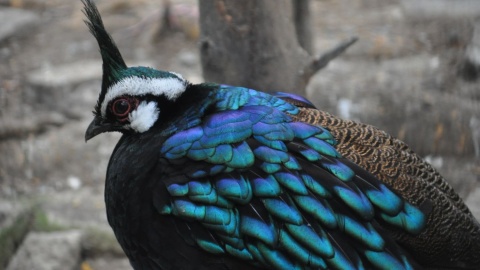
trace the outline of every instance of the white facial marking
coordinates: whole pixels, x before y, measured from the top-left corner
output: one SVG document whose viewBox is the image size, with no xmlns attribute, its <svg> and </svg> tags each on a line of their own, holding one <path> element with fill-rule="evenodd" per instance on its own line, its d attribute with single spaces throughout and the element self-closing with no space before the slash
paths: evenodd
<svg viewBox="0 0 480 270">
<path fill-rule="evenodd" d="M 185 80 L 181 74 L 171 71 L 168 72 L 171 73 L 175 75 L 181 79 L 181 80 Z"/>
<path fill-rule="evenodd" d="M 106 113 L 107 105 L 116 98 L 123 95 L 140 96 L 150 94 L 157 96 L 163 95 L 170 100 L 174 100 L 185 91 L 187 83 L 182 77 L 176 78 L 172 77 L 168 78 L 141 78 L 136 76 L 132 76 L 124 79 L 111 86 L 107 91 L 101 107 L 101 112 L 105 117 Z"/>
<path fill-rule="evenodd" d="M 130 113 L 129 118 L 130 123 L 130 127 L 138 132 L 144 132 L 151 128 L 159 117 L 159 111 L 157 108 L 157 103 L 153 101 L 150 102 L 142 101 L 135 110 Z"/>
</svg>

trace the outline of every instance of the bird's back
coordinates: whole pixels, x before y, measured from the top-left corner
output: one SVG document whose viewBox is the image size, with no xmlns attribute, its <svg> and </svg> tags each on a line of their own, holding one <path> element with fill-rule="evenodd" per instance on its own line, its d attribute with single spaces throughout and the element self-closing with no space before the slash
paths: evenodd
<svg viewBox="0 0 480 270">
<path fill-rule="evenodd" d="M 408 202 L 418 206 L 427 201 L 432 202 L 432 209 L 427 221 L 426 229 L 418 235 L 412 235 L 392 229 L 397 240 L 414 254 L 415 258 L 427 266 L 440 268 L 461 267 L 467 265 L 480 267 L 480 226 L 460 197 L 439 173 L 428 163 L 411 150 L 405 143 L 383 131 L 372 126 L 348 120 L 344 120 L 297 100 L 285 98 L 291 102 L 302 107 L 298 115 L 294 116 L 295 120 L 325 127 L 330 131 L 337 141 L 336 149 L 344 156 L 376 176 L 380 180 L 389 185 Z"/>
</svg>

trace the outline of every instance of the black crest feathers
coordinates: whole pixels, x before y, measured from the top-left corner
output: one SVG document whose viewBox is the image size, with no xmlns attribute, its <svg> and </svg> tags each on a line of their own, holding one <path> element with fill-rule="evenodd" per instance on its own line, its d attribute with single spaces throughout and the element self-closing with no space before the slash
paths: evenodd
<svg viewBox="0 0 480 270">
<path fill-rule="evenodd" d="M 127 67 L 122 57 L 120 52 L 112 38 L 105 29 L 101 16 L 95 4 L 92 0 L 82 0 L 84 7 L 84 13 L 88 19 L 85 22 L 96 39 L 98 43 L 103 62 L 103 69 L 102 90 L 100 94 L 99 103 L 103 101 L 107 88 L 114 83 L 119 77 L 119 72 L 127 68 Z M 96 113 L 99 113 L 98 108 L 96 108 Z M 96 107 L 99 107 L 98 103 Z"/>
</svg>

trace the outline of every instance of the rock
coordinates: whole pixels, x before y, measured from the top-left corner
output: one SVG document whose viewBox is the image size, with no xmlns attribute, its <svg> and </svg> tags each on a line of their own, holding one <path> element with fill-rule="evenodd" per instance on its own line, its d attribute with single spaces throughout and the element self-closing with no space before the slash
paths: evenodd
<svg viewBox="0 0 480 270">
<path fill-rule="evenodd" d="M 472 157 L 446 156 L 435 156 L 433 159 L 433 165 L 454 189 L 457 194 L 465 201 L 475 190 L 476 186 L 480 186 L 479 178 L 480 180 L 480 163 Z M 471 202 L 467 206 L 472 207 Z"/>
<path fill-rule="evenodd" d="M 62 225 L 62 226 L 80 228 L 101 228 L 111 233 L 111 230 L 106 219 L 104 197 L 102 191 L 88 187 L 84 187 L 76 190 L 65 190 L 60 193 L 56 193 L 48 194 L 48 200 L 45 200 L 42 204 L 43 210 L 51 222 Z M 67 186 L 68 184 L 66 180 L 63 185 Z"/>
<path fill-rule="evenodd" d="M 480 66 L 480 19 L 475 22 L 474 27 L 474 31 L 471 42 L 468 47 L 466 53 L 467 53 L 467 57 L 471 62 L 476 64 L 476 65 Z"/>
<path fill-rule="evenodd" d="M 473 25 L 474 29 L 472 38 L 466 49 L 465 53 L 465 57 L 462 69 L 461 70 L 461 75 L 463 75 L 463 78 L 469 81 L 473 81 L 477 80 L 480 76 L 480 18 Z"/>
<path fill-rule="evenodd" d="M 28 28 L 38 22 L 40 18 L 36 14 L 32 12 L 14 8 L 0 8 L 0 18 L 2 18 L 2 27 L 0 27 L 0 41 L 1 41 Z"/>
<path fill-rule="evenodd" d="M 76 88 L 84 84 L 101 79 L 102 73 L 102 64 L 100 60 L 81 60 L 73 63 L 51 66 L 53 65 L 45 64 L 40 68 L 29 72 L 27 76 L 28 90 L 23 99 L 27 104 L 35 104 L 39 109 L 44 108 L 48 108 L 48 110 L 62 113 L 66 118 L 75 119 L 81 118 L 80 112 L 78 107 L 87 105 L 82 103 L 83 99 L 75 100 L 72 94 Z M 90 92 L 97 91 L 99 83 L 96 88 L 90 89 Z"/>
<path fill-rule="evenodd" d="M 470 126 L 472 134 L 472 138 L 475 152 L 475 157 L 480 160 L 480 119 L 475 117 L 472 117 L 470 120 Z"/>
<path fill-rule="evenodd" d="M 71 175 L 69 175 L 67 179 L 67 183 L 70 188 L 74 190 L 78 190 L 82 185 L 82 181 L 79 177 Z"/>
<path fill-rule="evenodd" d="M 32 207 L 25 203 L 16 201 L 8 201 L 2 200 L 0 203 L 0 269 L 5 269 L 6 266 L 9 260 L 28 232 L 33 215 Z"/>
<path fill-rule="evenodd" d="M 19 202 L 13 201 L 6 201 L 2 200 L 1 202 L 0 200 L 0 232 L 9 227 L 15 224 L 15 220 L 24 212 L 28 209 L 24 204 Z"/>
<path fill-rule="evenodd" d="M 111 228 L 91 227 L 90 228 L 83 230 L 84 234 L 82 242 L 82 255 L 86 258 L 97 258 L 103 255 L 106 256 L 111 256 L 117 258 L 126 258 L 125 254 L 122 248 L 118 242 Z M 113 267 L 110 269 L 118 269 Z M 98 269 L 95 266 L 94 269 Z"/>
<path fill-rule="evenodd" d="M 453 1 L 449 0 L 431 0 L 427 1 L 409 0 L 402 0 L 401 2 L 406 14 L 413 17 L 430 18 L 459 18 L 474 17 L 480 15 L 480 1 L 476 0 L 457 0 Z"/>
<path fill-rule="evenodd" d="M 126 258 L 109 257 L 105 257 L 95 258 L 87 260 L 84 264 L 90 266 L 91 269 L 98 270 L 108 270 L 112 269 L 121 270 L 131 270 L 132 268 L 130 264 L 128 259 Z M 85 268 L 83 269 L 87 269 L 89 268 Z"/>
<path fill-rule="evenodd" d="M 8 267 L 7 270 L 22 270 L 26 269 L 47 270 L 72 270 L 77 269 L 80 262 L 81 248 L 81 243 L 82 235 L 80 231 L 63 231 L 65 232 L 44 233 L 37 232 L 29 234 L 13 258 Z"/>
<path fill-rule="evenodd" d="M 182 65 L 186 67 L 192 66 L 194 65 L 198 65 L 199 61 L 198 54 L 194 52 L 190 51 L 183 51 L 178 54 L 178 60 L 180 63 Z"/>
<path fill-rule="evenodd" d="M 37 70 L 32 71 L 27 78 L 29 83 L 34 86 L 45 88 L 55 88 L 67 86 L 74 86 L 87 81 L 101 78 L 102 74 L 102 62 L 99 60 L 82 60 L 74 63 L 55 66 L 45 66 Z"/>
<path fill-rule="evenodd" d="M 446 86 L 445 76 L 436 81 L 442 71 L 439 66 L 443 67 L 444 63 L 437 56 L 420 55 L 401 57 L 382 61 L 378 63 L 368 60 L 349 60 L 337 59 L 315 76 L 307 89 L 307 95 L 320 109 L 357 121 L 373 125 L 408 143 L 413 150 L 421 155 L 446 155 L 473 156 L 474 150 L 472 136 L 469 125 L 470 118 L 480 112 L 478 106 L 468 94 L 458 94 L 463 90 L 461 86 L 455 88 Z M 444 93 L 436 89 L 440 87 L 446 87 Z"/>
<path fill-rule="evenodd" d="M 66 123 L 67 119 L 62 115 L 53 111 L 52 113 L 39 113 L 30 117 L 29 119 L 25 119 L 22 121 L 18 121 L 18 119 L 4 119 L 4 121 L 0 122 L 0 140 L 15 138 L 21 138 L 29 135 L 35 133 L 41 133 L 45 131 L 48 127 L 61 126 Z"/>
<path fill-rule="evenodd" d="M 73 63 L 53 66 L 45 65 L 41 68 L 30 72 L 27 78 L 28 82 L 33 86 L 47 89 L 51 88 L 55 88 L 76 86 L 82 83 L 101 78 L 102 74 L 102 60 L 81 60 Z M 139 62 L 128 65 L 133 66 L 145 66 L 149 67 L 154 65 L 150 62 Z"/>
</svg>

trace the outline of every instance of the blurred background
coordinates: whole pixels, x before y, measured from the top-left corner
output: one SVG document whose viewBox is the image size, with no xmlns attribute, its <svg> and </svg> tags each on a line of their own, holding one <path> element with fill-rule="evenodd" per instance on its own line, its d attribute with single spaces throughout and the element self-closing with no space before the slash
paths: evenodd
<svg viewBox="0 0 480 270">
<path fill-rule="evenodd" d="M 76 0 L 0 0 L 0 269 L 131 269 L 107 224 L 103 199 L 104 180 L 108 159 L 120 134 L 105 134 L 84 143 L 84 132 L 90 121 L 101 83 L 101 61 L 96 42 L 85 25 L 81 2 Z M 407 142 L 414 150 L 427 159 L 442 173 L 466 202 L 480 220 L 480 0 L 313 0 L 311 4 L 313 23 L 314 53 L 320 54 L 346 39 L 357 35 L 358 42 L 314 76 L 307 88 L 307 96 L 320 108 L 342 117 L 374 125 Z M 113 36 L 129 66 L 142 65 L 178 72 L 194 83 L 203 82 L 198 45 L 200 36 L 197 1 L 191 0 L 96 0 L 107 29 Z"/>
</svg>

